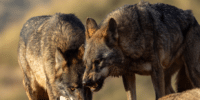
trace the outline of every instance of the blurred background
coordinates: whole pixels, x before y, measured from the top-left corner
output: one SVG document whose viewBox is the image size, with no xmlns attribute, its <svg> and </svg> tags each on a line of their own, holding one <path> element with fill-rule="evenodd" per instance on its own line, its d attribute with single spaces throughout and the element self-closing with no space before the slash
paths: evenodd
<svg viewBox="0 0 200 100">
<path fill-rule="evenodd" d="M 134 4 L 139 2 L 141 0 L 0 0 L 0 100 L 26 100 L 28 99 L 26 95 L 22 84 L 22 80 L 23 76 L 20 68 L 17 61 L 17 52 L 18 42 L 20 31 L 24 23 L 30 18 L 34 16 L 55 14 L 56 12 L 67 13 L 72 13 L 76 15 L 84 24 L 87 17 L 91 17 L 95 19 L 99 23 L 107 14 L 113 10 L 126 4 Z M 104 86 L 99 92 L 94 93 L 93 100 L 126 100 L 126 94 L 123 85 L 121 77 L 117 78 L 111 77 L 106 79 Z M 142 76 L 136 75 L 137 100 L 154 100 L 155 96 L 153 86 L 151 80 L 149 76 Z M 198 22 L 200 21 L 200 10 L 199 12 L 200 4 L 200 0 L 144 0 L 153 3 L 157 3 L 157 2 L 170 4 L 182 9 L 186 10 L 187 9 L 191 9 Z M 175 82 L 173 80 L 173 85 Z"/>
</svg>

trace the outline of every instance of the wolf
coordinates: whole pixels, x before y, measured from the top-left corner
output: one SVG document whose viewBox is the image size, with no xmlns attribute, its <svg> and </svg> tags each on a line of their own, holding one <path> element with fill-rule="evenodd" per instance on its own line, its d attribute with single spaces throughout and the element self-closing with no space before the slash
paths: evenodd
<svg viewBox="0 0 200 100">
<path fill-rule="evenodd" d="M 200 46 L 200 42 L 199 25 L 194 16 L 193 15 L 191 10 L 183 10 L 171 5 L 161 3 L 151 4 L 147 2 L 142 1 L 137 4 L 131 5 L 126 5 L 122 7 L 118 8 L 107 15 L 105 19 L 98 26 L 94 19 L 90 18 L 86 19 L 86 33 L 85 31 L 86 38 L 85 49 L 83 59 L 84 63 L 86 67 L 83 78 L 83 85 L 90 87 L 92 91 L 96 91 L 100 90 L 102 86 L 105 79 L 109 76 L 122 76 L 124 85 L 127 95 L 128 100 L 136 100 L 135 79 L 135 74 L 146 75 L 150 75 L 151 77 L 157 99 L 165 95 L 166 93 L 166 84 L 171 84 L 165 80 L 172 81 L 168 79 L 172 76 L 167 74 L 173 74 L 173 72 L 167 72 L 172 71 L 176 72 L 182 68 L 186 69 L 185 74 L 191 82 L 192 87 L 200 87 L 200 69 L 199 57 Z M 181 82 L 181 79 L 178 81 Z"/>
<path fill-rule="evenodd" d="M 200 96 L 200 89 L 199 88 L 195 88 L 195 89 L 188 90 L 181 93 L 176 93 L 165 96 L 159 99 L 160 100 L 199 100 Z"/>
<path fill-rule="evenodd" d="M 23 79 L 23 84 L 26 91 L 27 97 L 28 95 L 29 100 L 58 100 L 61 98 L 65 98 L 69 100 L 92 100 L 92 94 L 89 88 L 82 86 L 82 78 L 85 68 L 83 63 L 82 58 L 84 51 L 82 44 L 84 44 L 85 38 L 85 28 L 81 21 L 73 14 L 67 14 L 57 13 L 53 15 L 36 16 L 29 19 L 24 25 L 21 31 L 20 36 L 18 50 L 18 61 L 23 73 L 24 78 Z"/>
</svg>

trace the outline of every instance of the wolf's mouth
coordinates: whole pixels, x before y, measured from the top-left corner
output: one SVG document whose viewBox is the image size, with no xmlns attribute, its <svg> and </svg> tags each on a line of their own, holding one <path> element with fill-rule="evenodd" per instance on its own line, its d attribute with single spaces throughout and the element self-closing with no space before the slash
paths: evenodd
<svg viewBox="0 0 200 100">
<path fill-rule="evenodd" d="M 92 90 L 90 91 L 97 91 L 97 89 L 99 85 L 96 83 L 92 86 L 90 86 L 88 87 Z"/>
<path fill-rule="evenodd" d="M 92 92 L 96 92 L 100 90 L 102 86 L 101 86 L 96 83 L 95 84 L 91 86 L 87 86 L 91 89 Z"/>
<path fill-rule="evenodd" d="M 92 90 L 91 91 L 95 92 L 99 91 L 102 87 L 104 82 L 104 78 L 99 79 L 98 81 L 94 82 L 92 82 L 86 86 L 88 87 Z"/>
</svg>

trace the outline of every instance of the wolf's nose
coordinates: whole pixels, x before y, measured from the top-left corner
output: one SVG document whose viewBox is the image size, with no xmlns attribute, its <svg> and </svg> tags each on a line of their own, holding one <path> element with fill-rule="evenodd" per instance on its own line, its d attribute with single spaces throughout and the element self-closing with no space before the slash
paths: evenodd
<svg viewBox="0 0 200 100">
<path fill-rule="evenodd" d="M 87 86 L 92 82 L 90 80 L 86 81 L 86 80 L 81 83 L 85 86 Z"/>
<path fill-rule="evenodd" d="M 86 85 L 86 81 L 83 81 L 82 83 L 85 87 Z"/>
</svg>

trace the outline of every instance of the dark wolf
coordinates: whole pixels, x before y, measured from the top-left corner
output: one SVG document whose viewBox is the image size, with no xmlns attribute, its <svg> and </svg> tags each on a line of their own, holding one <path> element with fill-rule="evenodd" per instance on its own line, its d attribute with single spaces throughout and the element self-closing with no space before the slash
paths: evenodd
<svg viewBox="0 0 200 100">
<path fill-rule="evenodd" d="M 60 96 L 67 98 L 71 100 L 88 100 L 92 99 L 92 95 L 90 89 L 82 86 L 82 78 L 85 68 L 82 61 L 82 57 L 84 52 L 81 46 L 85 40 L 85 28 L 81 21 L 73 14 L 64 14 L 58 13 L 54 15 L 44 16 L 40 16 L 34 17 L 28 20 L 24 25 L 21 31 L 20 35 L 18 51 L 18 61 L 21 68 L 23 72 L 24 77 L 23 82 L 24 87 L 29 100 L 59 100 Z"/>
<path fill-rule="evenodd" d="M 124 84 L 125 89 L 129 100 L 136 99 L 135 80 L 135 74 L 146 75 L 150 75 L 152 79 L 153 85 L 155 90 L 156 98 L 157 99 L 165 95 L 167 90 L 165 87 L 170 84 L 171 80 L 165 78 L 170 78 L 172 74 L 182 68 L 186 70 L 184 73 L 191 81 L 192 88 L 195 87 L 200 87 L 200 66 L 199 61 L 200 42 L 199 25 L 195 18 L 190 10 L 183 10 L 167 4 L 159 3 L 155 4 L 151 4 L 147 2 L 141 2 L 134 5 L 126 5 L 115 10 L 108 14 L 106 18 L 105 18 L 98 27 L 94 19 L 88 18 L 86 22 L 86 39 L 85 50 L 83 58 L 86 68 L 83 78 L 83 85 L 88 86 L 95 91 L 97 91 L 101 88 L 104 81 L 106 77 L 111 76 L 122 76 Z"/>
</svg>

